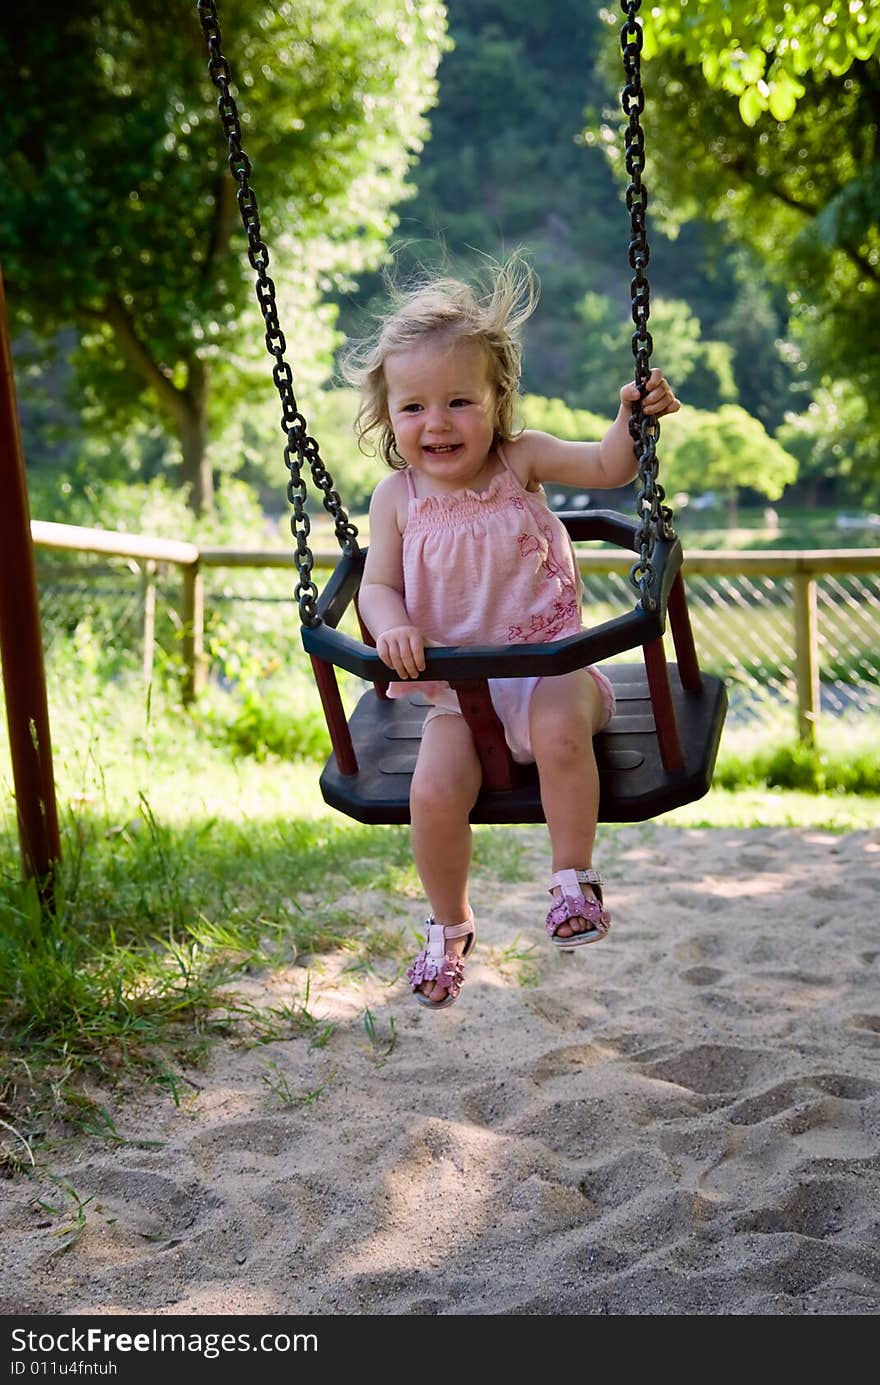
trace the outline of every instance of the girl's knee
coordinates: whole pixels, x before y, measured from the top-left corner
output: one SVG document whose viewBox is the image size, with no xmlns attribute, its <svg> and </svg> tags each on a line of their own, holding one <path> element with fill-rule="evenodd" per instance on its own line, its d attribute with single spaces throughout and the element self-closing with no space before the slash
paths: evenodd
<svg viewBox="0 0 880 1385">
<path fill-rule="evenodd" d="M 432 814 L 440 816 L 469 813 L 479 791 L 480 781 L 479 765 L 472 743 L 462 735 L 463 724 L 442 726 L 423 742 L 412 780 L 410 796 L 411 810 L 423 817 Z"/>
<path fill-rule="evenodd" d="M 447 817 L 453 815 L 467 815 L 472 807 L 475 796 L 468 781 L 437 765 L 415 770 L 413 777 L 410 794 L 411 813 L 423 819 L 427 816 Z"/>
<path fill-rule="evenodd" d="M 563 761 L 571 760 L 584 751 L 591 752 L 594 730 L 601 715 L 600 697 L 593 680 L 586 676 L 582 681 L 570 682 L 564 687 L 550 688 L 543 697 L 534 696 L 530 713 L 530 732 L 533 751 L 537 759 L 546 758 Z"/>
</svg>

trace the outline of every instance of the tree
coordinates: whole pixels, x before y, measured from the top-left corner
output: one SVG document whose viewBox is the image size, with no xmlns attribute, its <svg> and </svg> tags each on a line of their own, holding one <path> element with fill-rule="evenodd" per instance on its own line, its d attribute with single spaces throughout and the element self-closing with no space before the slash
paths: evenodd
<svg viewBox="0 0 880 1385">
<path fill-rule="evenodd" d="M 688 492 L 717 490 L 729 497 L 730 523 L 734 522 L 737 491 L 749 487 L 770 500 L 778 499 L 786 486 L 796 481 L 798 468 L 796 459 L 767 434 L 761 423 L 738 405 L 728 404 L 715 411 L 684 409 L 662 421 L 660 449 L 662 478 L 665 488 Z"/>
<path fill-rule="evenodd" d="M 679 53 L 689 66 L 700 66 L 706 85 L 737 96 L 742 121 L 753 126 L 766 110 L 776 121 L 788 121 L 809 87 L 800 79 L 824 72 L 840 78 L 856 64 L 868 63 L 880 44 L 880 11 L 867 0 L 848 0 L 847 4 L 829 3 L 780 4 L 775 0 L 701 0 L 695 4 L 684 0 L 674 4 L 653 5 L 645 32 L 644 55 L 648 61 L 657 53 Z"/>
<path fill-rule="evenodd" d="M 269 364 L 244 254 L 244 241 L 194 3 L 182 7 L 159 0 L 50 0 L 37 21 L 18 7 L 9 7 L 0 20 L 0 158 L 5 190 L 0 209 L 0 249 L 14 323 L 47 340 L 71 324 L 79 334 L 74 359 L 80 406 L 111 426 L 161 413 L 179 440 L 183 478 L 196 511 L 211 505 L 213 483 L 208 438 L 219 434 L 255 387 L 271 390 Z M 298 380 L 316 376 L 333 346 L 333 312 L 321 302 L 329 290 L 379 262 L 395 220 L 389 209 L 404 195 L 406 171 L 428 131 L 424 114 L 435 95 L 435 71 L 444 42 L 445 7 L 436 0 L 378 0 L 367 9 L 357 0 L 307 0 L 296 7 L 228 0 L 221 7 L 225 49 L 231 59 L 265 239 L 270 246 L 282 322 L 300 324 L 289 338 Z"/>
<path fill-rule="evenodd" d="M 699 5 L 660 4 L 646 18 L 645 77 L 649 147 L 648 183 L 653 211 L 667 228 L 686 225 L 691 218 L 711 216 L 727 242 L 749 248 L 752 268 L 740 268 L 775 283 L 788 320 L 782 330 L 794 343 L 785 353 L 795 378 L 815 390 L 845 379 L 864 403 L 859 428 L 864 437 L 880 438 L 880 406 L 875 385 L 880 359 L 876 326 L 880 302 L 880 71 L 873 55 L 880 40 L 880 12 L 856 1 L 847 6 L 749 4 L 736 0 L 710 0 Z M 615 158 L 620 123 L 609 114 L 604 142 Z M 880 473 L 880 448 L 875 443 L 869 465 Z M 772 400 L 765 400 L 764 415 L 770 421 Z"/>
<path fill-rule="evenodd" d="M 467 274 L 485 267 L 485 256 L 503 259 L 515 246 L 525 246 L 541 281 L 541 305 L 525 329 L 524 376 L 526 388 L 543 393 L 566 393 L 571 350 L 581 330 L 573 306 L 587 289 L 617 288 L 624 314 L 629 277 L 625 215 L 601 153 L 585 149 L 579 139 L 596 45 L 606 37 L 594 7 L 570 0 L 543 7 L 525 0 L 449 0 L 449 23 L 454 42 L 440 67 L 440 100 L 431 120 L 431 137 L 414 177 L 419 192 L 402 211 L 396 258 L 403 279 L 415 267 L 440 261 L 448 271 Z M 375 295 L 384 299 L 383 286 L 364 281 L 360 303 L 343 307 L 353 334 L 361 330 L 362 314 L 356 310 Z"/>
<path fill-rule="evenodd" d="M 861 508 L 880 505 L 880 476 L 875 467 L 872 474 L 871 461 L 876 452 L 876 438 L 863 432 L 864 401 L 847 381 L 837 381 L 831 387 L 821 387 L 802 414 L 790 412 L 777 432 L 777 439 L 798 461 L 798 481 L 806 483 L 814 493 L 830 481 L 842 482 L 849 499 Z"/>
<path fill-rule="evenodd" d="M 684 300 L 651 297 L 650 325 L 655 344 L 654 356 L 677 392 L 698 408 L 710 408 L 738 399 L 731 359 L 731 348 L 724 342 L 702 340 L 700 322 Z M 577 379 L 570 396 L 578 406 L 598 411 L 615 408 L 620 386 L 635 373 L 631 342 L 633 330 L 632 319 L 624 319 L 611 301 L 601 294 L 587 293 L 577 308 L 583 325 L 577 348 Z"/>
</svg>

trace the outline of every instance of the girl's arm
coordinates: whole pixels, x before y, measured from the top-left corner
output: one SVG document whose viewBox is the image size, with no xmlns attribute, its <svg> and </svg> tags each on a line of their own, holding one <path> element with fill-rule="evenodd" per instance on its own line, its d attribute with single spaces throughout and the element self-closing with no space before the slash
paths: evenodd
<svg viewBox="0 0 880 1385">
<path fill-rule="evenodd" d="M 376 640 L 377 653 L 401 678 L 414 677 L 425 669 L 424 642 L 420 631 L 410 622 L 403 598 L 403 548 L 397 501 L 399 478 L 395 475 L 382 481 L 374 492 L 370 507 L 370 539 L 358 601 L 361 615 Z"/>
<path fill-rule="evenodd" d="M 637 464 L 628 425 L 634 404 L 638 401 L 639 393 L 635 383 L 629 383 L 620 390 L 620 406 L 617 417 L 600 442 L 580 442 L 566 441 L 542 432 L 526 431 L 506 446 L 510 462 L 523 482 L 547 482 L 586 489 L 615 488 L 629 483 L 637 475 Z M 643 407 L 645 414 L 658 417 L 678 411 L 682 407 L 659 369 L 654 369 L 649 377 Z"/>
</svg>

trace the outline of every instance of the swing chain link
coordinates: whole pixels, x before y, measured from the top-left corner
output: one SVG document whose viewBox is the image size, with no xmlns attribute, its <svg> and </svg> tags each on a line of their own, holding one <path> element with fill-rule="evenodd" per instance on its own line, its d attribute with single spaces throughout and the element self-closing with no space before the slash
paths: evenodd
<svg viewBox="0 0 880 1385">
<path fill-rule="evenodd" d="M 631 237 L 628 248 L 629 263 L 634 272 L 631 284 L 632 317 L 635 328 L 631 339 L 635 365 L 635 382 L 640 391 L 640 400 L 634 407 L 629 424 L 637 459 L 641 489 L 637 499 L 638 530 L 636 535 L 639 557 L 631 568 L 630 579 L 640 595 L 640 603 L 647 612 L 657 610 L 656 573 L 652 558 L 658 536 L 665 540 L 676 539 L 671 510 L 663 504 L 665 493 L 657 478 L 659 464 L 656 452 L 660 431 L 659 421 L 643 413 L 641 403 L 649 376 L 653 340 L 647 325 L 650 311 L 650 288 L 646 270 L 650 257 L 646 219 L 648 193 L 642 179 L 645 163 L 645 143 L 640 118 L 645 106 L 645 96 L 641 81 L 640 59 L 643 43 L 643 31 L 637 16 L 642 0 L 621 0 L 621 10 L 626 16 L 620 35 L 626 81 L 621 96 L 622 110 L 629 120 L 625 132 L 625 160 L 630 182 L 626 192 L 626 204 L 631 220 Z"/>
<path fill-rule="evenodd" d="M 294 557 L 299 579 L 294 590 L 302 623 L 310 628 L 320 622 L 316 610 L 318 591 L 312 579 L 314 558 L 308 542 L 312 524 L 306 509 L 307 489 L 302 470 L 307 462 L 315 485 L 321 490 L 324 507 L 334 520 L 336 537 L 344 554 L 357 553 L 357 528 L 351 523 L 333 481 L 320 456 L 318 443 L 308 432 L 308 425 L 295 400 L 292 371 L 285 358 L 286 340 L 278 319 L 275 285 L 268 273 L 269 251 L 262 239 L 257 199 L 250 184 L 251 164 L 241 144 L 241 127 L 236 103 L 230 91 L 231 70 L 221 48 L 222 38 L 214 0 L 196 0 L 209 58 L 209 77 L 220 93 L 217 105 L 229 146 L 228 165 L 238 186 L 237 200 L 248 243 L 248 259 L 256 275 L 256 295 L 264 320 L 266 349 L 275 361 L 272 373 L 282 406 L 281 430 L 287 435 L 283 458 L 288 469 L 287 497 L 293 509 L 291 528 L 296 544 Z"/>
</svg>

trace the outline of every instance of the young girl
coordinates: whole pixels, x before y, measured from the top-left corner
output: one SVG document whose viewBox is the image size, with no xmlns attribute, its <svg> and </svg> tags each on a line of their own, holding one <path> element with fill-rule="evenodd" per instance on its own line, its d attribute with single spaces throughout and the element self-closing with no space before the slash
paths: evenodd
<svg viewBox="0 0 880 1385">
<path fill-rule="evenodd" d="M 542 486 L 548 482 L 587 489 L 620 487 L 638 472 L 627 421 L 640 392 L 632 382 L 620 389 L 620 412 L 600 443 L 563 441 L 543 432 L 513 430 L 513 409 L 520 373 L 518 331 L 535 306 L 532 273 L 515 259 L 496 272 L 491 293 L 479 298 L 468 284 L 440 278 L 401 295 L 373 341 L 350 352 L 345 372 L 363 391 L 357 426 L 360 439 L 377 430 L 381 453 L 393 470 L 376 488 L 370 507 L 370 542 L 360 593 L 360 613 L 372 632 L 380 658 L 404 681 L 425 670 L 425 646 L 548 642 L 581 629 L 581 581 L 574 553 L 563 523 L 548 509 Z M 593 667 L 554 677 L 490 680 L 491 697 L 515 761 L 537 763 L 542 801 L 552 847 L 551 907 L 545 925 L 553 943 L 569 948 L 603 938 L 610 925 L 598 874 L 591 867 L 600 791 L 592 738 L 614 713 L 614 696 L 606 676 Z M 464 960 L 476 939 L 467 888 L 472 845 L 469 814 L 480 789 L 481 772 L 470 729 L 448 684 L 423 682 L 417 688 L 431 700 L 412 783 L 411 816 L 414 859 L 431 907 L 425 947 L 407 974 L 418 1002 L 436 1009 L 450 1006 L 461 990 Z M 659 370 L 652 371 L 643 402 L 644 412 L 658 417 L 681 407 Z M 389 696 L 411 695 L 411 685 L 390 683 Z"/>
</svg>

